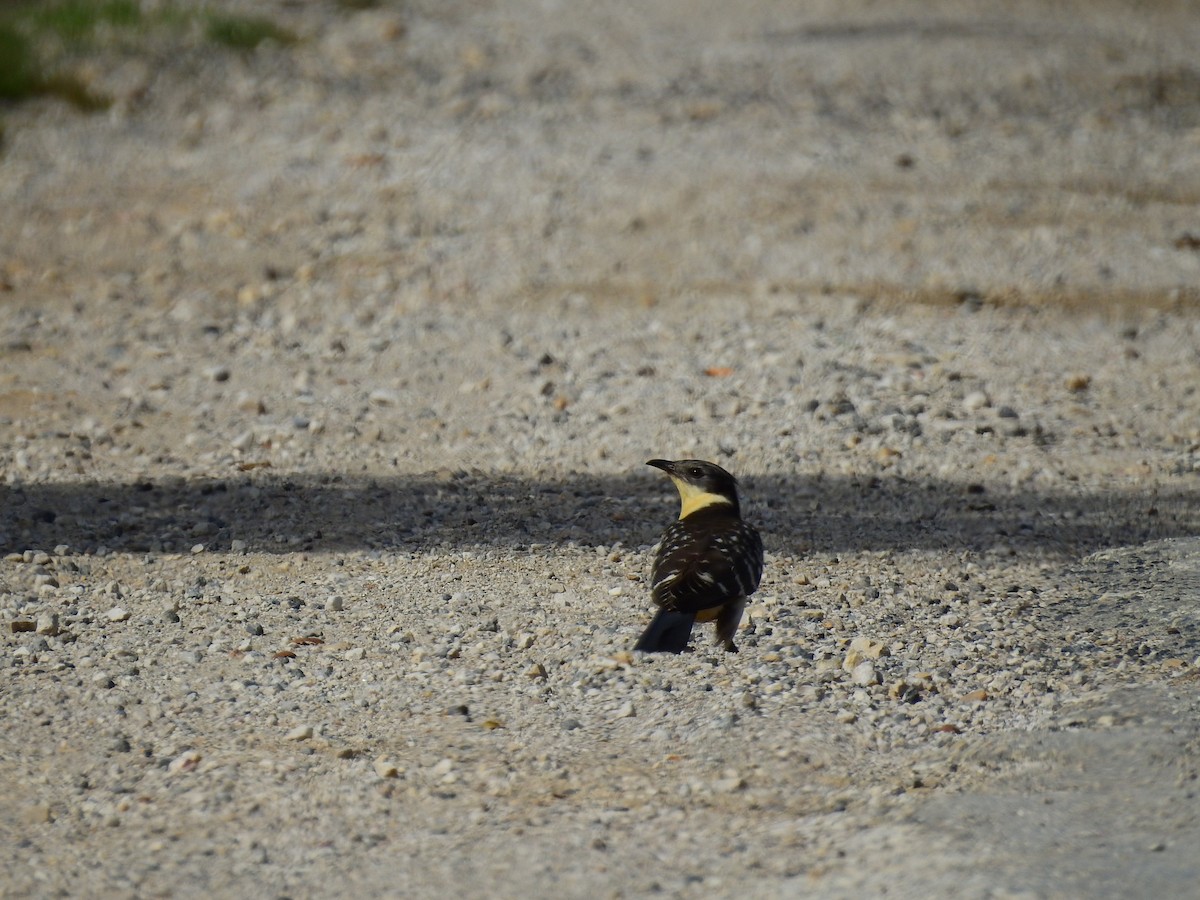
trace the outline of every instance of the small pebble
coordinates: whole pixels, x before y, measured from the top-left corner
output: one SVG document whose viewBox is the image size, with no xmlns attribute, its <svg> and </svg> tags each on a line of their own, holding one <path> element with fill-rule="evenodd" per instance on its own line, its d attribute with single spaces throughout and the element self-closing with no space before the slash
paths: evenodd
<svg viewBox="0 0 1200 900">
<path fill-rule="evenodd" d="M 20 815 L 20 822 L 25 825 L 35 825 L 48 824 L 54 821 L 54 819 L 51 808 L 48 804 L 37 804 L 23 808 Z"/>
<path fill-rule="evenodd" d="M 982 391 L 973 391 L 964 397 L 962 403 L 964 409 L 969 412 L 976 412 L 991 405 L 991 401 L 988 395 Z"/>
<path fill-rule="evenodd" d="M 1080 393 L 1089 389 L 1092 380 L 1090 375 L 1082 374 L 1070 375 L 1066 380 L 1066 386 L 1067 390 L 1073 393 Z"/>
<path fill-rule="evenodd" d="M 879 682 L 879 677 L 873 662 L 869 660 L 863 660 L 853 667 L 850 673 L 850 677 L 853 684 L 864 687 L 873 685 Z"/>
<path fill-rule="evenodd" d="M 378 777 L 391 779 L 399 776 L 401 770 L 394 762 L 383 757 L 380 757 L 373 761 L 373 769 Z"/>
<path fill-rule="evenodd" d="M 291 741 L 302 741 L 310 739 L 314 733 L 312 726 L 308 725 L 298 725 L 287 732 L 285 739 Z"/>
<path fill-rule="evenodd" d="M 719 793 L 733 793 L 743 790 L 747 787 L 747 783 L 745 779 L 737 773 L 733 771 L 728 771 L 719 779 L 713 783 L 713 790 Z"/>
<path fill-rule="evenodd" d="M 392 391 L 385 389 L 375 389 L 369 393 L 368 399 L 371 404 L 379 406 L 394 406 L 397 402 L 397 395 Z"/>
<path fill-rule="evenodd" d="M 201 754 L 195 750 L 189 750 L 181 754 L 172 760 L 168 766 L 168 772 L 174 774 L 194 771 L 198 766 L 202 758 Z"/>
</svg>

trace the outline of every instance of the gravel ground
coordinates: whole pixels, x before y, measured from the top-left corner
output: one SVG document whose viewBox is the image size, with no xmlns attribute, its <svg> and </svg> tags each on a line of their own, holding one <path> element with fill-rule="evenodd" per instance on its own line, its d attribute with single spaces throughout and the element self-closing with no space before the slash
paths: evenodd
<svg viewBox="0 0 1200 900">
<path fill-rule="evenodd" d="M 663 1 L 567 12 L 545 5 L 417 2 L 353 12 L 332 4 L 244 4 L 295 29 L 301 43 L 230 56 L 174 35 L 102 46 L 82 72 L 117 100 L 108 115 L 86 117 L 49 102 L 8 111 L 0 173 L 0 622 L 5 626 L 0 687 L 0 892 L 5 896 L 723 896 L 1190 897 L 1197 881 L 1200 630 L 1200 217 L 1200 75 L 1193 62 L 1200 26 L 1185 4 L 918 4 L 701 4 L 685 18 Z M 673 488 L 645 459 L 707 457 L 737 473 L 767 545 L 767 569 L 732 656 L 698 628 L 693 653 L 662 659 L 628 651 L 651 614 L 646 581 L 654 541 L 678 509 Z"/>
</svg>

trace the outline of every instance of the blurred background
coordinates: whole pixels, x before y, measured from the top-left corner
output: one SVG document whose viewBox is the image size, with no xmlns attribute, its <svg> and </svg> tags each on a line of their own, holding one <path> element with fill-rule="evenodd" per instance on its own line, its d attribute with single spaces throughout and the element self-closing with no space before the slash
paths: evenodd
<svg viewBox="0 0 1200 900">
<path fill-rule="evenodd" d="M 614 2 L 593 8 L 567 3 L 356 0 L 192 3 L 162 0 L 0 3 L 0 88 L 4 132 L 0 174 L 0 275 L 8 291 L 105 293 L 130 280 L 149 303 L 253 304 L 264 300 L 409 305 L 446 300 L 529 302 L 567 295 L 644 302 L 731 289 L 852 292 L 865 298 L 1196 306 L 1200 279 L 1200 17 L 1188 2 L 748 2 Z"/>
</svg>

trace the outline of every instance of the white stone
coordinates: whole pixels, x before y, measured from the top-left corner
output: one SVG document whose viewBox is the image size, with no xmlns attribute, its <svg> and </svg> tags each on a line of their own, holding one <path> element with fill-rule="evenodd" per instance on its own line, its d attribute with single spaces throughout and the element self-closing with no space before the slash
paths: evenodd
<svg viewBox="0 0 1200 900">
<path fill-rule="evenodd" d="M 856 685 L 865 687 L 873 685 L 878 682 L 878 675 L 874 663 L 869 660 L 863 660 L 853 667 L 850 673 L 851 681 Z"/>
<path fill-rule="evenodd" d="M 312 737 L 314 732 L 312 726 L 308 725 L 299 725 L 290 730 L 286 735 L 286 739 L 292 741 L 301 741 L 306 740 Z"/>
<path fill-rule="evenodd" d="M 963 408 L 969 412 L 975 412 L 984 408 L 990 407 L 991 401 L 987 394 L 982 391 L 975 391 L 966 395 L 963 399 Z"/>
</svg>

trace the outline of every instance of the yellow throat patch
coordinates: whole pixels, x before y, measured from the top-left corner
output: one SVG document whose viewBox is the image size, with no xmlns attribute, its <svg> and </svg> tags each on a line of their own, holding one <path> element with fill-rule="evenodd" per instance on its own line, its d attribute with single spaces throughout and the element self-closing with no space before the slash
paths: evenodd
<svg viewBox="0 0 1200 900">
<path fill-rule="evenodd" d="M 670 475 L 680 495 L 681 501 L 680 519 L 684 518 L 693 513 L 710 506 L 718 504 L 730 505 L 731 501 L 726 497 L 706 491 L 682 480 Z"/>
</svg>

